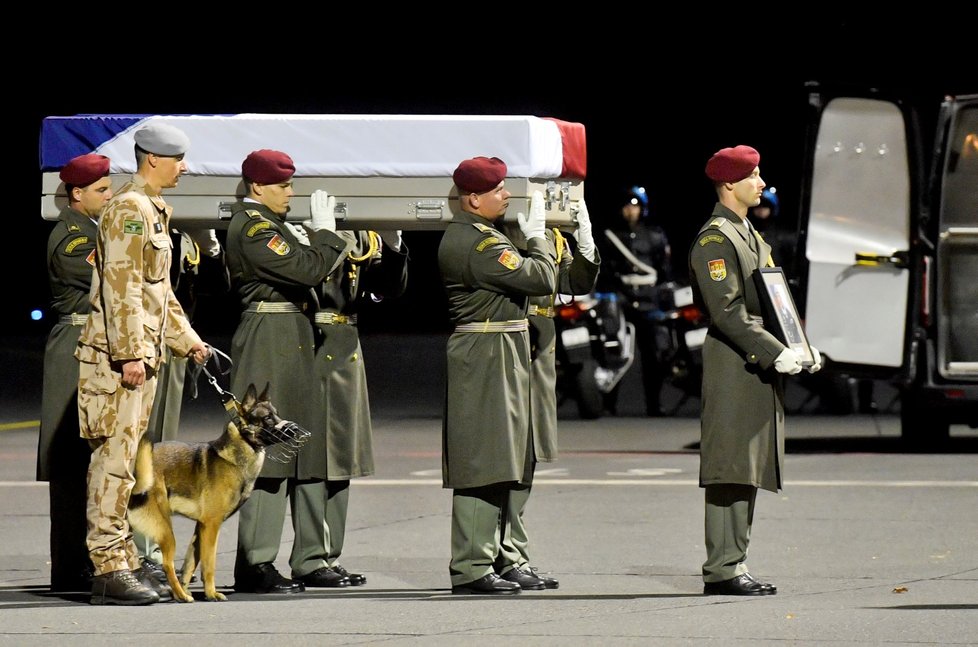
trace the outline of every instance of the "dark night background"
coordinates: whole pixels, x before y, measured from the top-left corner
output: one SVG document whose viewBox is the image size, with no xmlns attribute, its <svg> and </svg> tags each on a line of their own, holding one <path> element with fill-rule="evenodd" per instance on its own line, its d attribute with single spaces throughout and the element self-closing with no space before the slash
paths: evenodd
<svg viewBox="0 0 978 647">
<path fill-rule="evenodd" d="M 787 21 L 775 30 L 769 20 L 707 27 L 684 24 L 690 34 L 674 33 L 672 26 L 660 22 L 644 31 L 619 19 L 615 31 L 595 36 L 572 24 L 569 38 L 556 39 L 550 27 L 539 44 L 476 47 L 448 41 L 436 52 L 396 44 L 367 56 L 363 49 L 386 39 L 360 30 L 362 48 L 336 42 L 320 53 L 306 41 L 307 52 L 247 39 L 234 52 L 217 48 L 213 54 L 174 43 L 164 65 L 143 52 L 125 64 L 88 69 L 87 84 L 33 93 L 30 100 L 10 108 L 21 116 L 15 138 L 17 177 L 20 188 L 15 240 L 8 249 L 8 279 L 13 291 L 2 321 L 4 336 L 44 337 L 51 321 L 30 321 L 30 310 L 48 306 L 44 247 L 51 224 L 39 218 L 38 132 L 44 116 L 89 113 L 205 114 L 228 113 L 528 114 L 581 122 L 586 126 L 588 163 L 585 195 L 596 231 L 618 218 L 619 195 L 630 184 L 644 184 L 651 195 L 651 214 L 669 233 L 680 270 L 691 238 L 710 213 L 715 197 L 703 173 L 704 163 L 716 149 L 746 142 L 760 150 L 762 178 L 779 189 L 786 224 L 796 216 L 807 97 L 806 82 L 874 87 L 901 94 L 923 107 L 923 120 L 932 119 L 944 94 L 978 93 L 973 44 L 965 43 L 966 59 L 952 53 L 956 41 L 924 23 L 908 19 L 901 26 L 830 19 Z M 406 297 L 373 306 L 360 318 L 363 331 L 441 332 L 449 329 L 434 255 L 441 232 L 407 232 L 405 238 L 411 251 L 410 286 Z M 239 312 L 232 301 L 211 300 L 201 306 L 196 327 L 205 337 L 231 335 Z M 132 74 L 146 65 L 148 74 Z"/>
</svg>

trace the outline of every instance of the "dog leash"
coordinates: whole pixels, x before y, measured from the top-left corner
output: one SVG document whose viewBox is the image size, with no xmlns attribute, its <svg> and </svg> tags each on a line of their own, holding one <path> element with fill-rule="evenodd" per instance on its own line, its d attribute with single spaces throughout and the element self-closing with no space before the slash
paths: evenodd
<svg viewBox="0 0 978 647">
<path fill-rule="evenodd" d="M 226 410 L 231 411 L 239 402 L 233 393 L 222 388 L 219 384 L 216 376 L 206 369 L 207 362 L 199 365 L 195 363 L 191 366 L 192 386 L 192 399 L 196 399 L 198 395 L 197 384 L 201 373 L 205 374 L 208 381 L 218 394 Z M 218 374 L 222 377 L 228 375 L 231 369 L 232 360 L 227 354 L 212 346 L 208 346 L 211 352 L 208 361 L 213 360 Z M 227 369 L 222 366 L 221 357 L 227 361 Z"/>
</svg>

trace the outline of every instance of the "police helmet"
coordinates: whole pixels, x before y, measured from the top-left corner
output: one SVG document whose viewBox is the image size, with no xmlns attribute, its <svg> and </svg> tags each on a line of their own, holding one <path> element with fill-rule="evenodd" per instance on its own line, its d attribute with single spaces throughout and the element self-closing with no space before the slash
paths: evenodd
<svg viewBox="0 0 978 647">
<path fill-rule="evenodd" d="M 645 188 L 641 186 L 636 185 L 629 188 L 626 192 L 624 198 L 623 205 L 633 204 L 641 206 L 641 217 L 644 218 L 649 214 L 649 199 Z"/>
<path fill-rule="evenodd" d="M 765 205 L 769 207 L 771 211 L 770 217 L 774 217 L 778 216 L 779 210 L 779 199 L 777 195 L 777 189 L 773 187 L 763 189 L 760 205 Z"/>
</svg>

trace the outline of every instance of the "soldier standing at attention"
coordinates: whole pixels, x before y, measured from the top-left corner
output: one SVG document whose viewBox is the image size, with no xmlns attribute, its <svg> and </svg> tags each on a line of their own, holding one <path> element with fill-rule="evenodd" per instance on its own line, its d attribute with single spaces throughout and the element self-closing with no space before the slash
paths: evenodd
<svg viewBox="0 0 978 647">
<path fill-rule="evenodd" d="M 87 491 L 88 546 L 94 569 L 91 604 L 149 605 L 168 595 L 170 591 L 141 565 L 126 515 L 134 480 L 132 469 L 139 440 L 145 432 L 155 396 L 157 371 L 164 359 L 164 344 L 180 356 L 189 356 L 202 365 L 211 352 L 190 326 L 168 282 L 171 259 L 169 224 L 172 211 L 160 195 L 163 189 L 175 187 L 186 168 L 183 157 L 190 144 L 186 134 L 175 127 L 153 122 L 135 133 L 136 172 L 106 206 L 99 221 L 95 265 L 90 296 L 91 312 L 81 333 L 75 356 L 80 361 L 78 405 L 80 432 L 92 449 Z"/>
<path fill-rule="evenodd" d="M 85 154 L 72 159 L 62 168 L 60 175 L 68 200 L 49 236 L 47 250 L 49 282 L 52 296 L 51 312 L 59 317 L 49 333 L 44 356 L 42 407 L 36 479 L 49 482 L 50 520 L 51 588 L 52 592 L 69 592 L 90 590 L 92 568 L 86 544 L 86 499 L 84 486 L 91 452 L 87 442 L 79 436 L 77 403 L 78 363 L 74 354 L 81 331 L 90 311 L 89 296 L 96 253 L 97 224 L 102 208 L 112 197 L 109 158 L 96 154 Z"/>
<path fill-rule="evenodd" d="M 748 208 L 759 204 L 764 184 L 759 171 L 760 153 L 748 146 L 720 149 L 706 164 L 706 175 L 714 184 L 718 200 L 709 221 L 699 231 L 689 253 L 690 274 L 696 299 L 711 320 L 703 349 L 700 486 L 705 489 L 705 542 L 707 557 L 702 569 L 705 595 L 773 595 L 778 591 L 774 585 L 757 580 L 747 570 L 746 561 L 758 487 L 777 493 L 783 484 L 784 432 L 784 405 L 783 374 L 798 374 L 802 369 L 801 357 L 764 329 L 760 297 L 751 276 L 755 270 L 768 264 L 771 248 L 754 232 L 747 221 Z M 807 369 L 813 373 L 821 368 L 820 353 L 812 347 L 815 362 Z"/>
<path fill-rule="evenodd" d="M 527 241 L 527 254 L 523 256 L 495 224 L 505 214 L 511 194 L 505 188 L 506 164 L 498 158 L 478 157 L 463 161 L 453 173 L 461 210 L 448 225 L 439 246 L 438 263 L 455 329 L 447 344 L 447 392 L 443 434 L 443 486 L 453 489 L 450 574 L 453 594 L 519 594 L 521 585 L 502 578 L 494 570 L 507 520 L 500 515 L 515 486 L 530 483 L 533 463 L 530 428 L 530 347 L 527 317 L 529 297 L 552 295 L 556 288 L 556 249 L 547 237 L 542 193 L 534 192 L 528 217 L 518 213 L 518 224 Z"/>
<path fill-rule="evenodd" d="M 287 464 L 266 460 L 251 495 L 239 512 L 237 552 L 234 574 L 234 590 L 246 593 L 299 593 L 309 586 L 348 586 L 351 582 L 328 568 L 327 491 L 327 455 L 323 417 L 329 413 L 325 408 L 316 357 L 316 327 L 313 322 L 318 309 L 317 287 L 342 265 L 353 245 L 335 232 L 336 225 L 331 202 L 325 191 L 315 197 L 307 232 L 301 226 L 285 221 L 294 191 L 292 177 L 296 169 L 292 159 L 283 152 L 265 149 L 251 152 L 241 164 L 246 196 L 233 206 L 226 244 L 232 287 L 244 309 L 232 340 L 232 391 L 243 392 L 249 383 L 268 384 L 268 394 L 281 414 L 314 434 L 295 459 Z M 275 567 L 288 505 L 290 503 L 295 537 L 289 562 L 294 580 L 283 576 Z"/>
</svg>

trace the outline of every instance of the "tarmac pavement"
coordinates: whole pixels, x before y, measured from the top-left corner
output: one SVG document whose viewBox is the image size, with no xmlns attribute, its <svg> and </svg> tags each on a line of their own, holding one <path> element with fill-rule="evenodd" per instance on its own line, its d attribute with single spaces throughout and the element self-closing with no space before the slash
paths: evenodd
<svg viewBox="0 0 978 647">
<path fill-rule="evenodd" d="M 364 350 L 373 389 L 377 475 L 353 481 L 344 566 L 368 576 L 365 587 L 313 590 L 286 596 L 236 594 L 231 590 L 237 516 L 226 521 L 219 543 L 217 585 L 230 598 L 224 603 L 204 601 L 200 583 L 191 585 L 195 604 L 162 603 L 146 607 L 92 607 L 86 594 L 49 594 L 47 484 L 34 482 L 37 398 L 29 388 L 0 384 L 0 645 L 385 645 L 828 645 L 978 645 L 978 471 L 975 467 L 977 432 L 957 426 L 945 453 L 903 454 L 896 415 L 789 416 L 785 490 L 759 493 L 749 564 L 753 574 L 778 585 L 778 595 L 755 598 L 703 596 L 699 571 L 703 558 L 703 492 L 698 486 L 698 421 L 693 411 L 660 420 L 628 415 L 581 422 L 566 405 L 561 410 L 561 459 L 539 467 L 527 515 L 535 566 L 560 579 L 560 589 L 500 597 L 451 595 L 448 572 L 451 495 L 440 487 L 439 371 L 412 371 L 409 381 L 380 379 L 415 361 L 410 348 L 396 355 L 366 340 Z M 217 436 L 224 417 L 214 394 L 203 391 L 200 399 L 187 405 L 181 437 L 192 443 Z M 293 534 L 287 522 L 277 566 L 286 575 Z M 178 555 L 190 535 L 190 522 L 177 517 Z"/>
</svg>

